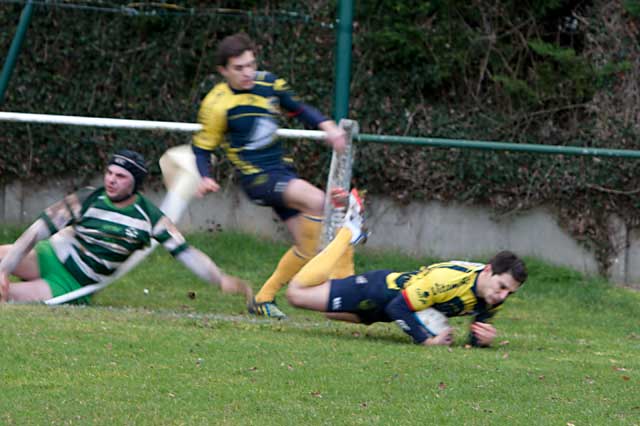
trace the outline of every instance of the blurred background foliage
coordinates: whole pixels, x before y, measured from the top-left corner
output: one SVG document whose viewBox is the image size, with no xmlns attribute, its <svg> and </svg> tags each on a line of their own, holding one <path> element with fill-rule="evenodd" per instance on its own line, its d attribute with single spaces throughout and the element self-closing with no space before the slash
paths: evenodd
<svg viewBox="0 0 640 426">
<path fill-rule="evenodd" d="M 350 118 L 358 120 L 362 133 L 435 137 L 640 150 L 640 1 L 588 0 L 470 0 L 355 0 Z M 38 2 L 1 110 L 7 111 L 194 122 L 200 100 L 220 79 L 212 63 L 216 43 L 227 34 L 246 30 L 257 43 L 260 66 L 286 78 L 301 98 L 329 114 L 333 96 L 336 1 L 264 1 L 119 2 L 111 1 Z M 402 202 L 432 200 L 491 206 L 499 217 L 540 206 L 554 210 L 569 232 L 598 252 L 604 268 L 613 248 L 608 236 L 606 221 L 614 213 L 631 228 L 637 227 L 640 195 L 637 160 L 505 153 L 359 143 L 353 179 L 371 193 L 390 196 Z M 159 177 L 158 158 L 170 146 L 190 142 L 190 135 L 160 132 L 129 131 L 1 123 L 0 179 L 5 183 L 15 180 L 41 180 L 70 172 L 87 179 L 100 172 L 109 153 L 123 145 L 143 151 L 152 166 L 152 173 Z M 302 176 L 323 186 L 329 159 L 328 150 L 321 144 L 298 140 L 289 145 Z M 7 52 L 25 2 L 0 0 L 0 52 Z M 217 170 L 219 179 L 234 179 L 225 160 Z M 282 126 L 299 127 L 298 122 L 284 122 Z"/>
</svg>

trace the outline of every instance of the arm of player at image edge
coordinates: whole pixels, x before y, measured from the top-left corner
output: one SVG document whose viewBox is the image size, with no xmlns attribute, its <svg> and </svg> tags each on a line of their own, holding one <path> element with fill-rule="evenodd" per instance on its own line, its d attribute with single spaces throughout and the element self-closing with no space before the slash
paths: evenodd
<svg viewBox="0 0 640 426">
<path fill-rule="evenodd" d="M 6 302 L 8 298 L 9 285 L 10 283 L 9 277 L 28 253 L 32 250 L 38 241 L 48 238 L 51 234 L 44 220 L 38 219 L 14 242 L 7 254 L 0 263 L 0 302 Z"/>
<path fill-rule="evenodd" d="M 326 133 L 325 139 L 328 145 L 330 145 L 333 149 L 339 153 L 343 153 L 345 151 L 347 143 L 346 136 L 346 132 L 340 127 L 332 120 L 327 120 L 318 124 L 318 128 Z"/>
<path fill-rule="evenodd" d="M 495 327 L 491 324 L 487 322 L 475 321 L 470 324 L 470 333 L 469 337 L 471 346 L 478 347 L 487 347 L 491 346 L 497 335 L 497 331 Z"/>
<path fill-rule="evenodd" d="M 211 157 L 212 151 L 192 145 L 192 148 L 195 156 L 197 169 L 201 177 L 201 179 L 196 190 L 195 195 L 200 198 L 210 192 L 217 192 L 221 186 L 211 177 Z"/>
<path fill-rule="evenodd" d="M 437 321 L 441 321 L 440 325 L 436 326 L 433 323 L 428 326 L 426 324 L 425 327 L 429 327 L 429 337 L 421 343 L 422 345 L 429 346 L 450 346 L 453 342 L 454 337 L 453 328 L 449 326 L 445 316 L 433 308 L 429 308 L 432 313 L 442 316 L 443 320 L 435 320 Z M 420 313 L 414 311 L 414 315 L 420 318 Z"/>
<path fill-rule="evenodd" d="M 213 285 L 219 285 L 223 293 L 238 294 L 244 295 L 247 303 L 251 302 L 253 298 L 253 292 L 250 286 L 244 281 L 236 277 L 227 274 L 220 270 L 216 264 L 206 254 L 195 248 L 190 246 L 175 257 L 196 275 L 203 280 Z"/>
<path fill-rule="evenodd" d="M 389 303 L 385 309 L 388 316 L 406 333 L 413 339 L 414 343 L 427 346 L 442 345 L 450 346 L 453 341 L 453 330 L 448 324 L 444 315 L 433 310 L 444 318 L 440 319 L 440 323 L 436 328 L 435 323 L 430 330 L 420 318 L 417 312 L 413 311 L 409 306 L 403 296 L 400 294 Z"/>
</svg>

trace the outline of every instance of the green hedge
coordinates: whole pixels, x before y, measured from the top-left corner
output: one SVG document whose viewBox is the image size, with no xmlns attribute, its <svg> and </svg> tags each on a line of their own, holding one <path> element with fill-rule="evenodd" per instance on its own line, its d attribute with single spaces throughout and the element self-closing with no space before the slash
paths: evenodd
<svg viewBox="0 0 640 426">
<path fill-rule="evenodd" d="M 639 60 L 637 2 L 514 1 L 470 2 L 447 0 L 428 2 L 413 0 L 362 0 L 356 3 L 350 117 L 359 121 L 362 133 L 372 133 L 632 149 L 640 149 L 637 96 L 631 89 L 638 79 Z M 233 2 L 237 13 L 222 13 L 205 2 L 184 2 L 185 9 L 145 7 L 139 16 L 37 5 L 2 110 L 9 111 L 194 122 L 201 97 L 219 80 L 211 61 L 219 38 L 242 29 L 256 39 L 262 67 L 288 79 L 301 97 L 329 114 L 333 95 L 335 31 L 327 25 L 335 20 L 336 2 L 326 0 L 305 6 L 293 1 Z M 492 206 L 497 215 L 512 214 L 541 205 L 553 206 L 569 232 L 596 250 L 605 269 L 613 248 L 608 239 L 605 218 L 615 212 L 631 227 L 636 226 L 638 174 L 635 160 L 483 152 L 370 144 L 359 144 L 354 181 L 374 194 L 390 195 L 401 201 L 436 199 Z M 0 135 L 0 178 L 5 182 L 17 179 L 40 179 L 72 172 L 89 177 L 100 171 L 110 151 L 125 146 L 141 150 L 153 163 L 152 173 L 159 175 L 156 160 L 168 147 L 190 141 L 188 134 L 107 130 L 3 123 Z M 318 185 L 324 183 L 328 152 L 323 145 L 303 141 L 290 143 L 302 175 Z M 0 2 L 0 51 L 7 52 L 23 5 Z M 228 164 L 223 162 L 218 177 L 230 176 Z"/>
</svg>

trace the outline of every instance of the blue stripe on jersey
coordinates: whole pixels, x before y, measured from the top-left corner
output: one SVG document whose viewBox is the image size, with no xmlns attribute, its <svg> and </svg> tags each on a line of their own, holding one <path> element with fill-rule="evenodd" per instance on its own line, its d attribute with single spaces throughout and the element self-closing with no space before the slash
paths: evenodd
<svg viewBox="0 0 640 426">
<path fill-rule="evenodd" d="M 478 273 L 475 278 L 474 281 L 473 285 L 471 286 L 471 290 L 474 296 L 478 299 L 477 290 L 477 284 L 478 278 L 480 274 Z"/>
<path fill-rule="evenodd" d="M 264 83 L 266 82 L 260 82 L 260 84 L 257 84 L 248 92 L 256 95 L 264 97 L 268 97 L 275 96 L 275 91 L 274 86 L 272 82 Z"/>
</svg>

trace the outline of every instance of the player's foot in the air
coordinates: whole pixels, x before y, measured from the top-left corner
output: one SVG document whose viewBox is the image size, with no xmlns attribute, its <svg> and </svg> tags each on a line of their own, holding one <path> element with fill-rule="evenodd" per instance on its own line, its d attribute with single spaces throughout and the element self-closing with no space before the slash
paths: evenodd
<svg viewBox="0 0 640 426">
<path fill-rule="evenodd" d="M 258 316 L 262 316 L 279 320 L 286 319 L 287 315 L 279 309 L 275 302 L 275 300 L 266 302 L 256 302 L 254 297 L 253 303 L 249 304 L 248 309 L 248 313 Z"/>
<path fill-rule="evenodd" d="M 349 228 L 352 233 L 351 244 L 353 245 L 361 243 L 365 243 L 369 235 L 368 231 L 364 225 L 364 203 L 357 190 L 354 187 L 349 195 L 348 200 L 348 204 L 349 206 L 345 216 L 343 226 Z"/>
<path fill-rule="evenodd" d="M 331 190 L 331 202 L 333 206 L 336 210 L 346 211 L 349 203 L 349 192 L 343 188 L 338 187 Z"/>
</svg>

